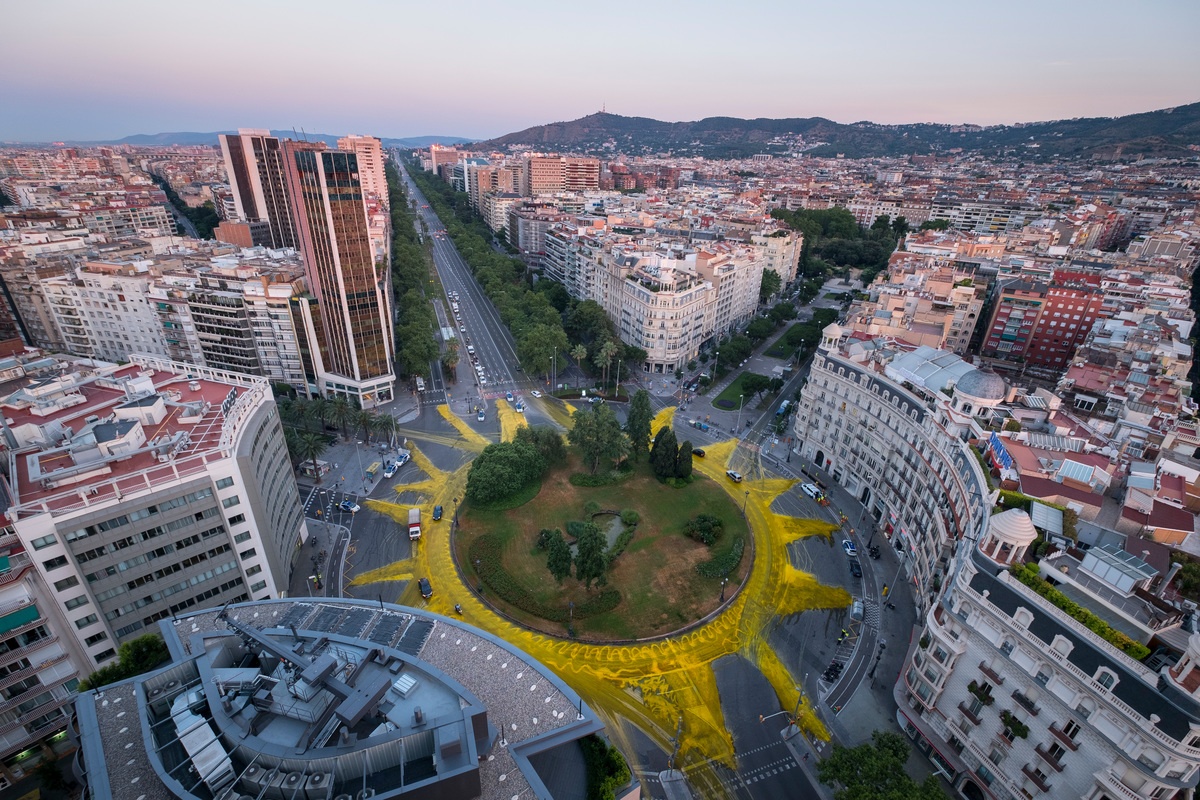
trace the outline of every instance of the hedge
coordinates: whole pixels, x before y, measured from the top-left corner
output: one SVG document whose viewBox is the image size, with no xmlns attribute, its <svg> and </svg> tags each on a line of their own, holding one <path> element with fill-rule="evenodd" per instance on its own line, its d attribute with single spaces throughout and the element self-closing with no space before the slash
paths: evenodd
<svg viewBox="0 0 1200 800">
<path fill-rule="evenodd" d="M 530 595 L 527 590 L 508 574 L 502 566 L 502 541 L 494 534 L 482 534 L 476 538 L 469 548 L 469 556 L 472 562 L 478 561 L 477 572 L 481 580 L 505 602 L 530 614 L 552 622 L 567 623 L 570 618 L 570 609 L 546 606 Z M 614 589 L 606 589 L 585 601 L 574 606 L 574 618 L 581 619 L 610 611 L 622 601 L 621 593 Z"/>
<path fill-rule="evenodd" d="M 623 553 L 632 539 L 636 530 L 636 524 L 626 527 L 614 542 L 612 546 L 604 554 L 606 571 L 611 568 L 612 563 Z"/>
<path fill-rule="evenodd" d="M 1018 580 L 1078 621 L 1100 637 L 1136 660 L 1140 661 L 1150 654 L 1150 649 L 1141 643 L 1112 628 L 1108 624 L 1088 610 L 1077 604 L 1039 575 L 1037 569 L 1032 569 L 1020 564 L 1014 564 L 1010 569 L 1010 573 Z"/>
<path fill-rule="evenodd" d="M 585 759 L 586 771 L 586 800 L 614 800 L 617 791 L 630 781 L 631 775 L 629 768 L 619 751 L 594 734 L 578 740 Z"/>
<path fill-rule="evenodd" d="M 722 577 L 737 569 L 743 555 L 745 544 L 745 538 L 740 536 L 735 539 L 730 551 L 723 555 L 697 565 L 696 569 L 703 577 Z"/>
<path fill-rule="evenodd" d="M 612 485 L 621 482 L 633 474 L 632 470 L 617 469 L 597 474 L 581 473 L 573 473 L 569 478 L 569 484 L 584 488 L 595 488 Z"/>
</svg>

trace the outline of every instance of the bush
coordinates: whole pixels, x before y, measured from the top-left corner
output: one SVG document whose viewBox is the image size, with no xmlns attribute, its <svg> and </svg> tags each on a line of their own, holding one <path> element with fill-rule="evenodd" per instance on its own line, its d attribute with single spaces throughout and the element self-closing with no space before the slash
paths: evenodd
<svg viewBox="0 0 1200 800">
<path fill-rule="evenodd" d="M 739 536 L 734 541 L 730 551 L 722 556 L 701 563 L 696 566 L 698 573 L 705 577 L 722 577 L 737 569 L 743 554 L 745 543 L 744 538 Z"/>
<path fill-rule="evenodd" d="M 696 517 L 687 521 L 683 527 L 683 533 L 694 540 L 703 542 L 707 546 L 712 546 L 720 537 L 723 531 L 723 521 L 714 515 L 706 514 L 701 514 Z"/>
<path fill-rule="evenodd" d="M 614 800 L 617 790 L 629 783 L 631 775 L 629 768 L 619 751 L 594 734 L 578 740 L 585 759 L 587 778 L 587 800 Z"/>
<path fill-rule="evenodd" d="M 640 520 L 640 515 L 635 509 L 625 509 L 621 511 L 620 516 L 623 523 L 627 526 L 637 525 Z"/>
<path fill-rule="evenodd" d="M 589 499 L 584 506 L 584 511 L 589 517 L 601 512 L 601 507 L 598 502 Z"/>
<path fill-rule="evenodd" d="M 570 618 L 570 609 L 546 606 L 535 599 L 514 579 L 503 569 L 501 542 L 499 538 L 491 534 L 482 534 L 473 541 L 469 549 L 469 557 L 472 563 L 478 560 L 477 572 L 484 584 L 505 602 L 527 613 L 552 622 L 567 623 Z M 621 593 L 614 589 L 607 589 L 574 606 L 574 618 L 582 619 L 612 610 L 622 601 Z"/>
<path fill-rule="evenodd" d="M 551 541 L 555 535 L 556 531 L 549 529 L 542 529 L 540 530 L 536 544 L 538 550 L 547 550 Z M 561 537 L 561 531 L 557 532 Z"/>
<path fill-rule="evenodd" d="M 629 525 L 618 537 L 610 548 L 605 552 L 605 567 L 606 571 L 610 568 L 615 559 L 621 555 L 628 546 L 636 531 L 636 525 Z"/>
<path fill-rule="evenodd" d="M 79 683 L 78 691 L 83 692 L 139 675 L 154 668 L 170 657 L 166 644 L 157 634 L 149 633 L 120 645 L 118 660 L 93 672 Z"/>
<path fill-rule="evenodd" d="M 573 473 L 569 478 L 569 483 L 574 486 L 585 488 L 594 488 L 612 485 L 620 482 L 632 474 L 632 469 L 626 469 L 618 468 L 618 469 L 596 474 L 584 473 Z"/>
<path fill-rule="evenodd" d="M 726 399 L 717 399 L 714 404 L 722 408 L 728 409 L 732 409 L 736 408 L 736 404 L 734 401 Z"/>
</svg>

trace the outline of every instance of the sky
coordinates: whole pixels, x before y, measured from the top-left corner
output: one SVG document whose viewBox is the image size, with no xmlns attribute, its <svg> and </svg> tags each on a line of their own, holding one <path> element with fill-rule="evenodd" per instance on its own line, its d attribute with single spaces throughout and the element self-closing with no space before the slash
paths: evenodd
<svg viewBox="0 0 1200 800">
<path fill-rule="evenodd" d="M 127 0 L 0 0 L 0 141 L 106 140 L 133 134 L 259 127 L 398 137 L 433 135 L 485 138 L 600 111 L 674 121 L 708 117 L 825 117 L 835 121 L 1003 123 L 1142 112 L 1200 101 L 1200 3 L 1195 0 L 1080 0 L 930 1 L 811 0 L 607 0 L 603 3 L 367 0 L 344 4 L 301 0 L 208 0 L 198 3 Z"/>
</svg>

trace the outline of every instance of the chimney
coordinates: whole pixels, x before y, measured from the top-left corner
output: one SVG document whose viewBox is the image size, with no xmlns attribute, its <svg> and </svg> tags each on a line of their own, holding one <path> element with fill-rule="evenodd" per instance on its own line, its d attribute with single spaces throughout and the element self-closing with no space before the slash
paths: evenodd
<svg viewBox="0 0 1200 800">
<path fill-rule="evenodd" d="M 1182 566 L 1182 562 L 1177 562 L 1172 564 L 1166 576 L 1154 594 L 1160 598 L 1163 596 Z"/>
</svg>

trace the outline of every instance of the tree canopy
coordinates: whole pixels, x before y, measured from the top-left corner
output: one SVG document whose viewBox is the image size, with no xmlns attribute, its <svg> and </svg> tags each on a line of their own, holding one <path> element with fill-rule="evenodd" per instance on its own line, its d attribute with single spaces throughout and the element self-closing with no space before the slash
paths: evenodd
<svg viewBox="0 0 1200 800">
<path fill-rule="evenodd" d="M 822 783 L 839 787 L 834 790 L 834 800 L 947 800 L 936 776 L 930 775 L 919 785 L 903 769 L 911 749 L 901 733 L 877 731 L 872 733 L 872 743 L 850 748 L 835 743 L 830 755 L 817 763 L 817 774 Z"/>
<path fill-rule="evenodd" d="M 759 303 L 764 302 L 779 291 L 782 285 L 782 280 L 779 274 L 771 269 L 764 269 L 760 285 L 759 296 Z"/>
<path fill-rule="evenodd" d="M 568 435 L 568 439 L 572 445 L 578 447 L 586 460 L 591 462 L 591 473 L 595 473 L 602 458 L 619 460 L 628 454 L 630 445 L 614 413 L 607 403 L 601 403 L 576 412 L 573 418 L 574 425 Z"/>
<path fill-rule="evenodd" d="M 649 393 L 644 389 L 639 389 L 632 398 L 627 416 L 627 429 L 631 444 L 631 450 L 635 461 L 639 461 L 641 455 L 645 453 L 649 444 L 651 434 L 652 412 Z"/>
<path fill-rule="evenodd" d="M 590 589 L 592 580 L 598 580 L 602 585 L 605 581 L 606 562 L 603 554 L 606 548 L 606 540 L 599 527 L 594 523 L 589 521 L 583 524 L 577 543 L 577 551 L 575 559 L 576 578 L 584 582 L 586 588 Z"/>
<path fill-rule="evenodd" d="M 531 482 L 541 477 L 547 468 L 546 462 L 536 446 L 527 441 L 515 441 L 490 444 L 476 457 L 468 473 L 466 488 L 466 497 L 480 503 L 493 503 L 511 496 Z"/>
</svg>

